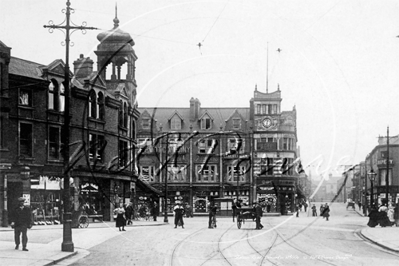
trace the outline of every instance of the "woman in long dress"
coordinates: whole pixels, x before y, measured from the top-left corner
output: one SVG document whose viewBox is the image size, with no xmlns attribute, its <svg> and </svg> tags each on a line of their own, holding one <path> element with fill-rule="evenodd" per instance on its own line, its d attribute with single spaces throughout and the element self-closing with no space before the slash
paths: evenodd
<svg viewBox="0 0 399 266">
<path fill-rule="evenodd" d="M 125 210 L 122 203 L 120 203 L 118 209 L 117 207 L 114 211 L 115 216 L 116 214 L 116 227 L 119 227 L 119 231 L 127 231 L 124 228 L 124 227 L 126 224 L 126 220 L 124 216 L 125 214 Z"/>
</svg>

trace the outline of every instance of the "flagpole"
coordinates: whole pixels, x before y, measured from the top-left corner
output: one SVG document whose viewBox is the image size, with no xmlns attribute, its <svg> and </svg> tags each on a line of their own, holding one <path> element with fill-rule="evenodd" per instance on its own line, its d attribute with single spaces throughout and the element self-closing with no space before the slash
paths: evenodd
<svg viewBox="0 0 399 266">
<path fill-rule="evenodd" d="M 268 50 L 268 41 L 267 44 L 267 64 L 266 68 L 267 66 L 266 71 L 266 93 L 268 93 L 268 53 L 269 55 Z"/>
</svg>

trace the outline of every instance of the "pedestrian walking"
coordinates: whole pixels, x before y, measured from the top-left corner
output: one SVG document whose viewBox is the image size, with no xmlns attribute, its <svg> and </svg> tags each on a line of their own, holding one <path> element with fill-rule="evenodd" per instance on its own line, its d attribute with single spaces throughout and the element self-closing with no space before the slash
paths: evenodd
<svg viewBox="0 0 399 266">
<path fill-rule="evenodd" d="M 362 204 L 361 201 L 358 201 L 359 212 L 360 211 L 361 211 Z"/>
<path fill-rule="evenodd" d="M 330 214 L 328 213 L 330 213 L 330 209 L 327 203 L 325 203 L 323 210 L 323 214 L 322 212 L 323 218 L 326 218 L 326 221 L 329 221 Z"/>
<path fill-rule="evenodd" d="M 125 224 L 126 226 L 125 214 L 125 210 L 122 203 L 120 203 L 118 207 L 114 210 L 114 216 L 116 216 L 116 227 L 120 228 L 119 229 L 119 231 L 127 231 L 124 228 Z"/>
<path fill-rule="evenodd" d="M 159 213 L 158 205 L 157 202 L 154 201 L 153 205 L 152 210 L 153 221 L 157 221 L 157 217 Z"/>
<path fill-rule="evenodd" d="M 311 209 L 312 209 L 312 216 L 317 216 L 317 212 L 315 204 L 314 203 Z"/>
<path fill-rule="evenodd" d="M 181 206 L 180 202 L 177 202 L 175 208 L 174 206 L 175 217 L 175 221 L 174 219 L 175 227 L 173 228 L 177 228 L 178 225 L 181 225 L 184 230 L 184 222 L 183 220 L 184 210 L 183 206 Z"/>
<path fill-rule="evenodd" d="M 296 217 L 299 217 L 300 204 L 296 204 L 295 206 L 296 210 Z"/>
<path fill-rule="evenodd" d="M 127 207 L 126 206 L 125 214 L 127 222 L 127 225 L 131 225 L 133 224 L 132 219 L 133 212 L 134 210 L 132 201 L 131 203 L 130 201 Z"/>
<path fill-rule="evenodd" d="M 24 206 L 25 200 L 25 198 L 21 197 L 19 199 L 18 197 L 19 206 L 15 209 L 10 218 L 11 218 L 11 227 L 14 228 L 14 235 L 15 245 L 16 243 L 15 249 L 19 249 L 20 241 L 20 236 L 22 233 L 22 250 L 24 251 L 28 251 L 27 246 L 28 239 L 27 234 L 27 229 L 30 229 L 32 226 L 32 219 L 31 221 L 32 216 L 30 208 L 26 206 Z"/>
<path fill-rule="evenodd" d="M 306 201 L 304 203 L 304 211 L 307 212 L 308 205 Z"/>
<path fill-rule="evenodd" d="M 263 215 L 263 211 L 262 206 L 258 203 L 260 202 L 256 203 L 255 207 L 256 221 L 256 228 L 257 230 L 261 230 L 263 227 L 263 225 L 261 223 L 261 218 Z"/>
<path fill-rule="evenodd" d="M 215 220 L 215 224 L 214 222 L 215 227 L 217 227 L 216 224 L 216 219 L 217 205 L 213 204 L 215 203 L 210 203 L 208 206 L 209 219 L 208 223 L 208 227 L 209 229 L 213 229 L 212 222 L 213 218 Z"/>
<path fill-rule="evenodd" d="M 321 203 L 320 210 L 320 216 L 323 216 L 324 207 L 323 203 L 322 205 Z M 323 218 L 324 218 L 325 217 L 323 217 Z"/>
</svg>

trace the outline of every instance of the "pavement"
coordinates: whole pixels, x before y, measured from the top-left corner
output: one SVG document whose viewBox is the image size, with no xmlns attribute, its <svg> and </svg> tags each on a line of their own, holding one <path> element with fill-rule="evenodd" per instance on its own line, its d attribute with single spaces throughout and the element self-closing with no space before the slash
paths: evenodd
<svg viewBox="0 0 399 266">
<path fill-rule="evenodd" d="M 394 226 L 392 227 L 383 227 L 377 226 L 373 228 L 369 227 L 366 227 L 360 230 L 359 235 L 370 242 L 379 246 L 383 248 L 394 252 L 399 253 L 399 227 Z M 363 214 L 360 210 L 356 209 L 354 210 L 361 216 L 365 218 L 365 224 L 367 224 L 369 218 Z"/>
<path fill-rule="evenodd" d="M 50 265 L 68 265 L 88 255 L 90 248 L 102 243 L 109 239 L 124 233 L 119 231 L 115 226 L 115 222 L 98 222 L 90 224 L 88 228 L 80 229 L 72 229 L 72 240 L 74 244 L 74 252 L 65 252 L 61 251 L 63 225 L 47 225 L 35 226 L 28 231 L 28 252 L 22 251 L 20 246 L 19 250 L 15 250 L 13 230 L 11 227 L 0 227 L 0 257 L 1 265 L 13 266 L 14 265 L 22 266 L 29 265 L 37 266 Z M 358 234 L 364 239 L 383 248 L 394 252 L 399 253 L 399 227 L 385 227 L 383 228 L 378 226 L 374 228 L 366 227 L 360 230 Z M 134 224 L 125 227 L 126 231 L 134 230 L 142 226 L 159 226 L 169 224 L 163 222 L 163 218 L 159 217 L 158 221 L 134 221 Z M 359 215 L 364 217 L 364 223 L 368 223 L 368 218 L 358 211 L 356 211 Z"/>
<path fill-rule="evenodd" d="M 120 232 L 115 226 L 115 222 L 97 222 L 90 223 L 88 228 L 72 228 L 72 241 L 74 245 L 74 252 L 65 252 L 61 251 L 61 245 L 63 241 L 63 225 L 37 225 L 28 230 L 28 243 L 27 247 L 29 251 L 22 251 L 22 245 L 15 251 L 14 234 L 12 227 L 0 227 L 0 257 L 1 265 L 14 266 L 21 266 L 30 265 L 35 266 L 56 265 L 69 265 L 68 260 L 77 259 L 81 259 L 89 254 L 88 250 L 92 247 L 102 243 L 113 237 L 123 234 L 125 232 Z M 143 226 L 155 226 L 168 225 L 163 222 L 163 218 L 159 217 L 158 221 L 134 221 L 133 224 L 125 227 L 126 231 L 133 230 Z"/>
</svg>

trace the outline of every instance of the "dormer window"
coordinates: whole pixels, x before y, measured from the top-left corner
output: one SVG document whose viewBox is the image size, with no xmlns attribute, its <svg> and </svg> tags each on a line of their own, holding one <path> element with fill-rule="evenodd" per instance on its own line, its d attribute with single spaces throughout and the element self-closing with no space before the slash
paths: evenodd
<svg viewBox="0 0 399 266">
<path fill-rule="evenodd" d="M 170 126 L 171 130 L 181 130 L 182 128 L 182 122 L 179 116 L 175 115 L 171 120 L 170 122 Z"/>
<path fill-rule="evenodd" d="M 211 118 L 207 116 L 204 116 L 201 120 L 201 129 L 202 129 L 206 130 L 211 128 Z"/>
<path fill-rule="evenodd" d="M 142 128 L 145 129 L 150 129 L 150 119 L 148 118 L 143 118 L 142 121 Z"/>
<path fill-rule="evenodd" d="M 241 127 L 241 119 L 237 118 L 234 118 L 233 121 L 233 129 L 240 129 Z"/>
</svg>

